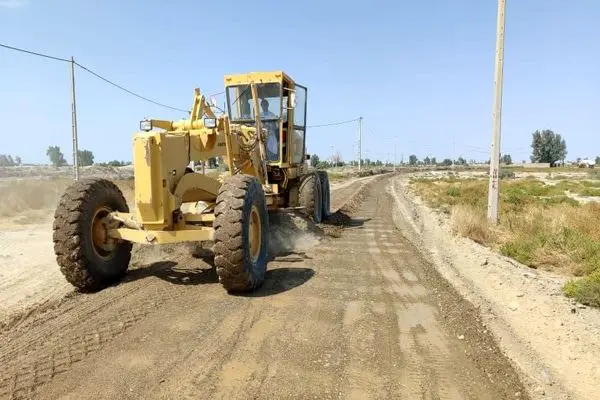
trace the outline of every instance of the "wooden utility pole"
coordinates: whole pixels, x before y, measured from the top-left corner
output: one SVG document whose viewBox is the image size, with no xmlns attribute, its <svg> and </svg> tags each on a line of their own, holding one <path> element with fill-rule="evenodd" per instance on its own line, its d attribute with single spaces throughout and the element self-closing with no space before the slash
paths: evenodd
<svg viewBox="0 0 600 400">
<path fill-rule="evenodd" d="M 501 130 L 502 92 L 503 78 L 504 39 L 505 21 L 505 0 L 498 0 L 497 23 L 497 31 L 494 93 L 493 127 L 490 164 L 488 199 L 488 221 L 494 225 L 498 224 L 499 180 L 500 148 Z"/>
<path fill-rule="evenodd" d="M 75 91 L 74 59 L 75 58 L 71 57 L 71 90 L 72 126 L 72 130 L 73 152 L 73 166 L 74 180 L 79 180 L 79 174 L 78 151 L 77 126 L 76 108 Z"/>
</svg>

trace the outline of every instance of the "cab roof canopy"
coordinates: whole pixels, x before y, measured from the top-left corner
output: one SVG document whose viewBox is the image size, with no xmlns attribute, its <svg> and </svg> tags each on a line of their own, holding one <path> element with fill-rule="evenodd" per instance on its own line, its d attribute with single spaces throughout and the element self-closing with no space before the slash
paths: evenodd
<svg viewBox="0 0 600 400">
<path fill-rule="evenodd" d="M 225 75 L 224 82 L 226 86 L 238 85 L 243 84 L 250 84 L 251 82 L 260 83 L 281 83 L 285 80 L 293 85 L 294 83 L 293 79 L 286 74 L 282 71 L 272 71 L 270 72 L 252 72 L 241 74 L 233 74 Z"/>
</svg>

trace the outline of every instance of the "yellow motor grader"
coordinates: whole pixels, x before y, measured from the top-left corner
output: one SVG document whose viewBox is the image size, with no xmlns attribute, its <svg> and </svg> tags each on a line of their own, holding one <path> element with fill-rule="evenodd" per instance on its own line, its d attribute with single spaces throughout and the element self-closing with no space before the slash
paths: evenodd
<svg viewBox="0 0 600 400">
<path fill-rule="evenodd" d="M 219 281 L 228 292 L 253 291 L 264 282 L 268 254 L 269 210 L 287 208 L 300 209 L 317 224 L 329 213 L 330 193 L 327 172 L 308 170 L 305 146 L 307 89 L 296 83 L 282 71 L 228 75 L 224 77 L 227 111 L 217 117 L 215 107 L 195 88 L 193 105 L 188 119 L 177 121 L 143 120 L 133 138 L 133 158 L 135 193 L 135 209 L 131 211 L 120 189 L 111 181 L 101 178 L 88 178 L 75 181 L 63 194 L 55 212 L 53 231 L 54 249 L 58 265 L 68 282 L 83 291 L 97 291 L 124 276 L 131 258 L 132 243 L 153 244 L 209 241 L 213 243 L 214 261 Z M 216 157 L 222 158 L 229 172 L 223 180 L 189 166 Z"/>
</svg>

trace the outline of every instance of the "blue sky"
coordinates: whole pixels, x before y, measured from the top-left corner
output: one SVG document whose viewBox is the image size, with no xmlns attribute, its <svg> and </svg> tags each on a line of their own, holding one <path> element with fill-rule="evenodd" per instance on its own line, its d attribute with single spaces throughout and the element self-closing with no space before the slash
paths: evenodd
<svg viewBox="0 0 600 400">
<path fill-rule="evenodd" d="M 395 135 L 398 160 L 413 153 L 421 158 L 429 154 L 441 158 L 457 156 L 487 160 L 491 140 L 496 19 L 496 0 L 346 1 L 219 1 L 209 2 L 148 0 L 144 1 L 0 0 L 0 43 L 68 58 L 72 55 L 80 63 L 142 95 L 185 110 L 190 106 L 194 86 L 209 94 L 222 91 L 224 73 L 282 69 L 308 88 L 308 125 L 364 117 L 364 149 L 370 159 L 393 157 Z M 553 129 L 566 139 L 570 158 L 600 155 L 599 91 L 600 38 L 600 2 L 593 0 L 562 1 L 508 0 L 507 9 L 502 136 L 502 149 L 516 160 L 529 159 L 531 134 L 536 129 Z M 71 131 L 69 65 L 0 48 L 0 117 L 2 121 L 2 153 L 21 156 L 25 162 L 47 162 L 45 151 L 48 145 L 58 144 L 71 163 Z M 183 115 L 139 100 L 79 70 L 76 74 L 79 146 L 93 151 L 97 160 L 131 159 L 132 136 L 144 116 L 176 120 Z M 353 159 L 357 136 L 356 123 L 308 130 L 307 152 L 330 156 L 332 145 L 346 160 Z"/>
</svg>

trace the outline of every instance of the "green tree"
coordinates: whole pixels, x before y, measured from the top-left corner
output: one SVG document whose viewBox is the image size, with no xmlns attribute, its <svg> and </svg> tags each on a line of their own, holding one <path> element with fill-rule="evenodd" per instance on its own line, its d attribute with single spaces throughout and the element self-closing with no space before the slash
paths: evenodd
<svg viewBox="0 0 600 400">
<path fill-rule="evenodd" d="M 551 163 L 564 160 L 567 154 L 567 149 L 565 140 L 560 135 L 555 133 L 551 130 L 536 130 L 532 135 L 532 152 L 531 161 L 535 163 Z"/>
<path fill-rule="evenodd" d="M 512 159 L 510 154 L 506 154 L 502 156 L 502 160 L 500 161 L 506 165 L 511 165 L 512 163 Z"/>
<path fill-rule="evenodd" d="M 15 160 L 16 165 L 20 166 L 21 164 L 22 166 L 22 160 L 18 155 L 17 157 L 16 155 Z"/>
<path fill-rule="evenodd" d="M 436 157 L 432 157 L 430 161 L 432 165 L 437 165 L 437 162 Z"/>
<path fill-rule="evenodd" d="M 113 160 L 106 163 L 102 163 L 99 165 L 102 165 L 114 167 L 119 167 L 129 165 L 132 163 L 130 162 L 128 162 L 116 160 Z"/>
<path fill-rule="evenodd" d="M 452 160 L 448 158 L 447 158 L 442 161 L 442 165 L 447 166 L 453 165 L 452 164 Z"/>
<path fill-rule="evenodd" d="M 53 166 L 58 167 L 66 165 L 67 163 L 62 152 L 60 151 L 60 147 L 58 146 L 49 146 L 46 153 L 50 160 Z"/>
<path fill-rule="evenodd" d="M 465 165 L 467 164 L 466 160 L 462 157 L 459 157 L 457 161 L 456 162 L 457 165 Z"/>
<path fill-rule="evenodd" d="M 418 161 L 418 159 L 416 155 L 413 154 L 409 156 L 409 165 L 416 165 Z"/>
<path fill-rule="evenodd" d="M 78 162 L 80 166 L 89 166 L 94 164 L 94 156 L 92 152 L 88 150 L 78 150 Z"/>
<path fill-rule="evenodd" d="M 431 163 L 431 159 L 427 156 L 423 161 L 425 165 L 429 165 Z"/>
<path fill-rule="evenodd" d="M 9 156 L 2 154 L 0 154 L 0 167 L 4 167 L 13 166 L 12 161 L 12 159 L 9 159 Z"/>
<path fill-rule="evenodd" d="M 595 160 L 596 165 L 600 165 L 600 156 L 597 156 Z"/>
<path fill-rule="evenodd" d="M 320 163 L 320 159 L 318 155 L 317 154 L 313 154 L 312 156 L 311 154 L 310 162 L 311 166 L 316 168 L 319 164 Z"/>
</svg>

